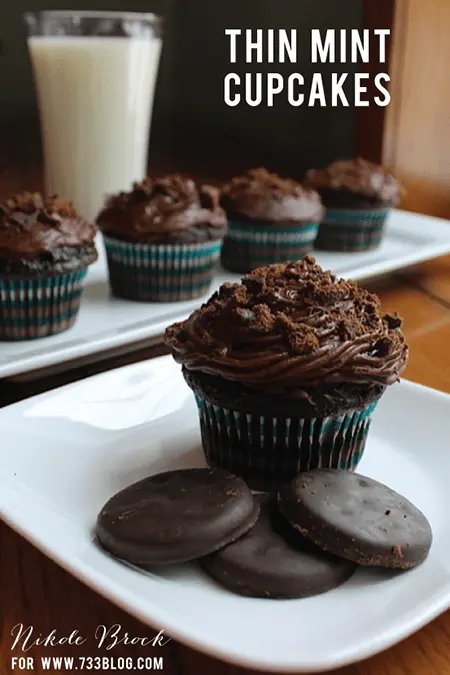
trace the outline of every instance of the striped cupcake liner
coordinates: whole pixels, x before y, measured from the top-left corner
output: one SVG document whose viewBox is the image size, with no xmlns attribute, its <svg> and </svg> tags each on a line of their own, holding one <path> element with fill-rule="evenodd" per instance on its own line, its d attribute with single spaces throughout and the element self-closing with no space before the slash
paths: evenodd
<svg viewBox="0 0 450 675">
<path fill-rule="evenodd" d="M 185 300 L 201 296 L 207 292 L 211 284 L 214 268 L 219 258 L 222 244 L 221 240 L 196 244 L 151 245 L 130 243 L 104 237 L 112 292 L 115 296 L 138 301 L 150 301 L 169 302 Z"/>
<path fill-rule="evenodd" d="M 354 470 L 362 457 L 373 413 L 378 401 L 361 410 L 350 410 L 339 416 L 312 419 L 259 416 L 223 408 L 195 396 L 199 413 L 203 448 L 208 465 L 226 469 L 244 478 L 253 489 L 260 490 L 276 489 L 299 473 L 321 467 Z"/>
<path fill-rule="evenodd" d="M 299 259 L 312 249 L 319 227 L 319 223 L 302 223 L 280 226 L 263 222 L 243 223 L 230 220 L 222 251 L 222 265 L 228 270 L 241 273 L 245 273 L 254 268 L 273 263 L 279 263 Z"/>
<path fill-rule="evenodd" d="M 351 210 L 327 209 L 324 219 L 320 225 L 319 232 L 315 244 L 315 248 L 324 250 L 345 251 L 362 251 L 377 248 L 382 240 L 389 209 L 357 209 Z"/>
<path fill-rule="evenodd" d="M 79 310 L 81 296 L 83 288 L 83 282 L 87 272 L 86 268 L 77 272 L 58 276 L 50 277 L 23 279 L 0 279 L 0 339 L 9 341 L 24 340 L 40 338 L 58 333 L 68 329 L 74 324 Z"/>
</svg>

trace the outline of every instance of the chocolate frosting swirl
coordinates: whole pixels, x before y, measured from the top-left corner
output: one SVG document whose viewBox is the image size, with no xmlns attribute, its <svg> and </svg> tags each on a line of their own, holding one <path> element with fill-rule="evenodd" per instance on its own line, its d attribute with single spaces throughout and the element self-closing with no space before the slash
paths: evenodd
<svg viewBox="0 0 450 675">
<path fill-rule="evenodd" d="M 212 186 L 204 185 L 197 187 L 194 181 L 177 174 L 173 174 L 162 178 L 153 179 L 148 177 L 139 183 L 134 183 L 131 192 L 122 192 L 109 198 L 97 219 L 98 226 L 105 234 L 122 240 L 140 243 L 161 243 L 178 240 L 188 242 L 214 240 L 222 238 L 225 234 L 227 223 L 226 215 L 219 204 L 219 191 Z"/>
<path fill-rule="evenodd" d="M 234 178 L 222 188 L 221 202 L 229 217 L 236 216 L 240 218 L 256 219 L 271 222 L 275 225 L 284 223 L 308 221 L 314 222 L 322 219 L 324 211 L 319 194 L 310 188 L 306 188 L 294 180 L 280 178 L 277 174 L 269 173 L 265 168 L 251 169 L 241 176 Z"/>
<path fill-rule="evenodd" d="M 257 269 L 244 277 L 241 284 L 225 284 L 198 310 L 185 321 L 171 326 L 166 331 L 165 340 L 172 350 L 175 360 L 187 368 L 222 377 L 265 392 L 300 396 L 303 390 L 317 385 L 333 385 L 343 383 L 390 385 L 397 381 L 407 362 L 408 351 L 401 329 L 401 320 L 397 315 L 382 314 L 378 297 L 359 287 L 354 282 L 340 279 L 316 266 L 314 258 L 307 256 L 301 262 L 280 264 Z"/>
<path fill-rule="evenodd" d="M 403 195 L 403 191 L 399 182 L 389 170 L 381 166 L 360 158 L 336 161 L 325 168 L 308 170 L 305 183 L 325 196 L 328 191 L 343 191 L 378 201 L 384 204 L 393 206 L 397 205 Z"/>
<path fill-rule="evenodd" d="M 39 193 L 22 192 L 9 198 L 5 203 L 0 206 L 0 258 L 16 261 L 36 258 L 44 253 L 53 252 L 63 247 L 78 247 L 93 243 L 96 233 L 96 229 L 94 225 L 79 215 L 71 203 L 56 196 L 44 199 Z"/>
</svg>

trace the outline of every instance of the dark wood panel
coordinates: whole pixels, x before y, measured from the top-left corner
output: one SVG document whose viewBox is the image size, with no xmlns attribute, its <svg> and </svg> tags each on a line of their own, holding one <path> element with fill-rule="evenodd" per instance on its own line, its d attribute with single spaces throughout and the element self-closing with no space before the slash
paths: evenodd
<svg viewBox="0 0 450 675">
<path fill-rule="evenodd" d="M 378 95 L 373 80 L 376 74 L 383 72 L 390 74 L 390 55 L 394 20 L 395 0 L 364 0 L 363 7 L 363 27 L 371 30 L 370 51 L 371 59 L 369 64 L 364 64 L 362 69 L 370 74 L 370 85 L 368 89 L 368 98 L 372 101 L 374 96 Z M 371 102 L 370 107 L 363 107 L 358 109 L 356 124 L 356 154 L 360 156 L 375 162 L 382 162 L 382 151 L 386 112 L 388 107 L 381 107 Z M 391 29 L 391 38 L 387 40 L 387 61 L 384 65 L 378 62 L 378 39 L 373 34 L 373 29 Z"/>
<path fill-rule="evenodd" d="M 444 0 L 397 0 L 392 49 L 392 100 L 387 113 L 383 152 L 384 161 L 392 166 L 403 182 L 408 192 L 402 204 L 404 208 L 450 219 L 450 92 L 448 66 L 450 59 L 450 1 Z"/>
</svg>

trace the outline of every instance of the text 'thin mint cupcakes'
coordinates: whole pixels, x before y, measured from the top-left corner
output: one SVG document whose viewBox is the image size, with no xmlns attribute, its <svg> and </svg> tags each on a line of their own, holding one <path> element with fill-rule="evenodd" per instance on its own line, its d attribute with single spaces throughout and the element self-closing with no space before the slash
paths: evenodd
<svg viewBox="0 0 450 675">
<path fill-rule="evenodd" d="M 222 188 L 221 203 L 227 214 L 229 225 L 222 252 L 222 263 L 225 268 L 234 272 L 245 273 L 259 266 L 291 260 L 297 260 L 312 249 L 324 211 L 320 197 L 314 190 L 304 187 L 294 180 L 281 178 L 263 168 L 251 170 L 241 176 L 235 177 Z"/>
<path fill-rule="evenodd" d="M 390 209 L 399 203 L 403 193 L 400 183 L 390 171 L 383 167 L 359 158 L 352 160 L 337 161 L 323 169 L 313 169 L 307 172 L 305 183 L 319 192 L 326 208 L 325 215 L 321 223 L 315 245 L 317 249 L 336 251 L 363 251 L 377 248 L 381 242 L 385 229 L 386 222 Z"/>
<path fill-rule="evenodd" d="M 191 179 L 176 174 L 157 179 L 146 178 L 140 183 L 135 183 L 131 191 L 110 197 L 97 219 L 99 229 L 103 232 L 108 262 L 111 288 L 114 295 L 131 300 L 168 302 L 185 300 L 203 295 L 209 289 L 215 265 L 218 260 L 227 224 L 226 216 L 219 204 L 219 194 L 216 188 L 205 185 L 197 187 Z"/>
<path fill-rule="evenodd" d="M 310 256 L 302 261 L 259 268 L 244 277 L 241 284 L 226 284 L 186 320 L 167 328 L 165 339 L 176 361 L 181 364 L 185 379 L 195 395 L 199 412 L 203 447 L 209 465 L 225 468 L 243 477 L 253 489 L 268 490 L 276 488 L 300 472 L 322 467 L 354 470 L 362 456 L 374 410 L 386 387 L 395 383 L 406 365 L 408 352 L 401 330 L 401 320 L 396 316 L 382 313 L 378 298 L 350 281 L 339 279 L 321 269 Z"/>
<path fill-rule="evenodd" d="M 78 314 L 84 279 L 89 265 L 98 258 L 94 241 L 96 230 L 95 226 L 79 215 L 71 203 L 57 197 L 43 198 L 40 194 L 24 192 L 13 196 L 0 206 L 0 339 L 9 341 L 45 337 L 65 330 L 72 326 Z"/>
</svg>

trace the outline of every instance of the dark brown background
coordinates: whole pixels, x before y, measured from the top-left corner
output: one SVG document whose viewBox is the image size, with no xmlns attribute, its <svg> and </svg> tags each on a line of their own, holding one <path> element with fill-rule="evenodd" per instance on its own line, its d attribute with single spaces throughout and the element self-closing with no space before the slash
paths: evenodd
<svg viewBox="0 0 450 675">
<path fill-rule="evenodd" d="M 306 168 L 357 153 L 392 166 L 409 190 L 402 207 L 450 219 L 450 89 L 448 77 L 450 0 L 261 0 L 112 0 L 78 0 L 75 4 L 81 8 L 164 12 L 166 19 L 165 41 L 156 96 L 150 162 L 163 170 L 165 166 L 221 178 L 250 165 L 265 164 L 275 171 L 301 178 Z M 224 28 L 297 28 L 301 45 L 298 64 L 281 66 L 277 70 L 299 70 L 307 78 L 312 71 L 309 50 L 311 28 L 392 28 L 390 64 L 392 103 L 386 108 L 291 108 L 280 98 L 274 108 L 227 107 L 223 101 L 223 75 L 230 70 Z M 0 169 L 13 166 L 23 172 L 22 187 L 27 188 L 27 168 L 39 158 L 39 135 L 36 104 L 21 17 L 24 10 L 42 8 L 42 0 L 0 0 Z M 46 0 L 47 8 L 71 8 L 69 0 Z M 353 66 L 336 64 L 336 72 L 352 72 Z M 368 69 L 373 73 L 379 72 L 380 64 L 372 62 Z M 326 74 L 333 66 L 319 65 Z M 262 65 L 262 70 L 274 70 L 273 66 Z M 248 67 L 242 63 L 238 69 L 245 71 Z"/>
<path fill-rule="evenodd" d="M 337 156 L 351 156 L 355 149 L 356 115 L 354 108 L 291 108 L 281 95 L 273 108 L 240 106 L 228 108 L 223 101 L 223 76 L 230 71 L 244 72 L 249 68 L 244 61 L 232 67 L 228 60 L 228 40 L 224 33 L 225 28 L 298 28 L 299 64 L 270 65 L 258 64 L 257 70 L 282 72 L 302 71 L 306 80 L 317 66 L 310 65 L 310 28 L 359 28 L 362 24 L 363 1 L 358 0 L 229 0 L 222 2 L 215 0 L 111 0 L 107 2 L 79 0 L 75 3 L 68 0 L 16 0 L 12 3 L 0 2 L 0 39 L 2 46 L 0 61 L 0 121 L 3 130 L 13 125 L 15 131 L 11 137 L 26 155 L 36 151 L 37 111 L 21 16 L 26 9 L 53 8 L 104 8 L 164 12 L 166 19 L 165 41 L 159 79 L 157 87 L 152 135 L 152 152 L 164 153 L 176 151 L 188 136 L 193 139 L 188 152 L 201 151 L 200 159 L 210 163 L 212 154 L 218 165 L 224 147 L 245 145 L 256 161 L 262 160 L 299 175 L 309 166 L 326 163 Z M 353 72 L 356 64 L 319 65 L 323 72 Z"/>
</svg>

